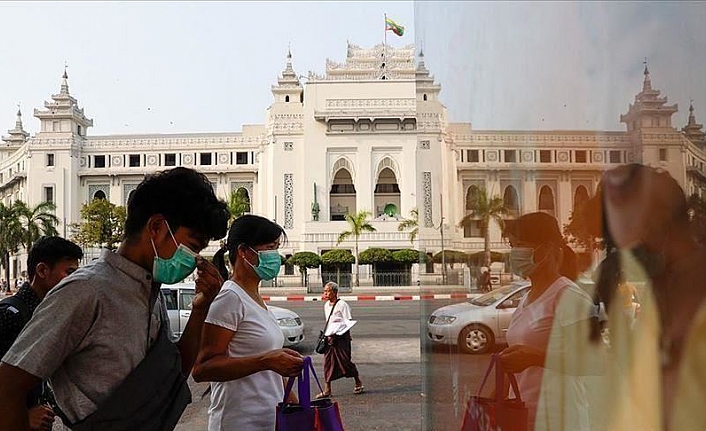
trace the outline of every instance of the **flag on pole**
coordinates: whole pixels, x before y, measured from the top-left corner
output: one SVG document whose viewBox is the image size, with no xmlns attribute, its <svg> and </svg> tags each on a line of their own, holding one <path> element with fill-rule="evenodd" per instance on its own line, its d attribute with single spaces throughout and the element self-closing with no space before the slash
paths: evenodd
<svg viewBox="0 0 706 431">
<path fill-rule="evenodd" d="M 397 35 L 398 36 L 403 36 L 404 32 L 404 27 L 398 24 L 391 19 L 386 17 L 385 19 L 386 31 L 391 31 Z"/>
</svg>

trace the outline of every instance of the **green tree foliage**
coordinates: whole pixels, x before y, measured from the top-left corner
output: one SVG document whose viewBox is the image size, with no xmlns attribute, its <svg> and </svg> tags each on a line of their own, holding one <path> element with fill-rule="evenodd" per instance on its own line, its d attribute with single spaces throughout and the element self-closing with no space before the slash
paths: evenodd
<svg viewBox="0 0 706 431">
<path fill-rule="evenodd" d="M 462 227 L 466 227 L 477 221 L 481 221 L 481 230 L 484 240 L 485 266 L 489 266 L 491 262 L 490 237 L 489 227 L 492 219 L 503 229 L 504 225 L 503 216 L 507 215 L 508 211 L 504 204 L 502 198 L 498 197 L 489 198 L 485 189 L 481 189 L 472 198 L 470 204 L 471 212 L 463 218 L 459 224 Z"/>
<path fill-rule="evenodd" d="M 230 224 L 236 219 L 246 213 L 249 213 L 251 210 L 250 200 L 247 193 L 246 189 L 240 188 L 231 192 L 229 197 L 228 204 L 228 208 L 231 215 Z"/>
<path fill-rule="evenodd" d="M 355 240 L 355 257 L 359 256 L 359 237 L 364 232 L 373 232 L 377 230 L 369 223 L 368 217 L 372 214 L 368 211 L 360 211 L 352 215 L 347 213 L 345 217 L 350 229 L 341 233 L 336 244 L 338 245 L 343 241 L 352 236 Z M 356 261 L 355 268 L 355 287 L 359 286 L 359 266 Z"/>
<path fill-rule="evenodd" d="M 291 265 L 297 266 L 299 268 L 302 279 L 302 285 L 306 285 L 305 284 L 307 269 L 312 268 L 318 268 L 321 264 L 321 257 L 317 254 L 313 252 L 307 251 L 298 252 L 293 255 L 289 258 L 288 263 Z"/>
<path fill-rule="evenodd" d="M 392 252 L 392 257 L 394 262 L 405 265 L 411 265 L 417 263 L 421 264 L 426 262 L 426 256 L 425 254 L 413 249 L 403 249 Z"/>
<path fill-rule="evenodd" d="M 11 205 L 7 206 L 0 202 L 0 256 L 5 274 L 5 278 L 10 286 L 10 271 L 9 267 L 10 255 L 16 253 L 23 243 L 25 236 L 23 230 L 20 216 L 17 205 Z"/>
<path fill-rule="evenodd" d="M 415 208 L 411 210 L 411 218 L 402 220 L 398 226 L 398 231 L 403 231 L 410 230 L 409 234 L 410 238 L 410 242 L 414 243 L 414 241 L 418 235 L 418 210 L 419 209 Z"/>
<path fill-rule="evenodd" d="M 382 248 L 369 248 L 369 249 L 362 251 L 359 256 L 359 264 L 372 264 L 392 262 L 393 260 L 393 254 L 390 250 Z"/>
<path fill-rule="evenodd" d="M 31 208 L 25 203 L 21 201 L 16 201 L 14 205 L 21 222 L 23 230 L 23 245 L 27 251 L 37 239 L 42 236 L 54 236 L 58 235 L 56 227 L 59 221 L 54 212 L 56 208 L 55 204 L 51 202 L 43 202 Z"/>
<path fill-rule="evenodd" d="M 352 254 L 350 250 L 344 249 L 332 249 L 322 254 L 321 259 L 321 263 L 325 265 L 336 266 L 349 265 L 355 263 L 355 258 Z"/>
<path fill-rule="evenodd" d="M 563 226 L 563 233 L 570 245 L 583 248 L 587 251 L 592 252 L 604 248 L 602 241 L 602 224 L 601 199 L 599 191 L 594 197 L 583 203 L 575 206 L 570 215 L 568 223 Z"/>
<path fill-rule="evenodd" d="M 113 250 L 122 239 L 124 226 L 126 217 L 126 211 L 124 207 L 115 205 L 104 199 L 94 199 L 91 202 L 84 204 L 80 212 L 82 221 L 71 226 L 75 229 L 75 233 L 72 239 L 76 242 L 85 246 L 93 246 L 104 247 Z"/>
</svg>

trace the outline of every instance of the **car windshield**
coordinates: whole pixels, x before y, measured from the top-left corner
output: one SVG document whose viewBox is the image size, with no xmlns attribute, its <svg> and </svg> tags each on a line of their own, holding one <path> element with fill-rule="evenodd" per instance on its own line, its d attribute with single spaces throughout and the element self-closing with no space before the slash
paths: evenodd
<svg viewBox="0 0 706 431">
<path fill-rule="evenodd" d="M 488 306 L 496 302 L 505 296 L 520 288 L 516 285 L 509 285 L 497 289 L 476 298 L 470 300 L 471 304 L 479 306 Z"/>
</svg>

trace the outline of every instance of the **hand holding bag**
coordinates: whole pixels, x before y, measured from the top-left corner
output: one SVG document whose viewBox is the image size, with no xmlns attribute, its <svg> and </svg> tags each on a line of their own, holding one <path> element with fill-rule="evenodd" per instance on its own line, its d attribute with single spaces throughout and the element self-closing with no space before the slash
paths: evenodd
<svg viewBox="0 0 706 431">
<path fill-rule="evenodd" d="M 476 395 L 471 397 L 468 403 L 461 431 L 527 431 L 528 423 L 528 413 L 527 408 L 521 398 L 516 378 L 513 374 L 503 372 L 499 354 L 493 354 L 488 368 Z M 495 368 L 496 389 L 494 398 L 479 396 L 494 366 Z M 505 376 L 507 376 L 515 396 L 513 399 L 504 399 L 503 389 Z"/>
<path fill-rule="evenodd" d="M 325 398 L 311 401 L 310 380 L 310 372 L 312 373 L 319 389 L 323 392 L 312 363 L 311 357 L 305 357 L 303 368 L 298 377 L 290 377 L 287 383 L 283 402 L 276 407 L 276 431 L 344 431 L 342 420 L 337 402 L 332 402 L 330 398 Z M 287 400 L 293 388 L 294 383 L 298 378 L 298 390 L 299 404 L 288 404 Z"/>
<path fill-rule="evenodd" d="M 338 301 L 337 299 L 332 308 L 330 312 L 323 330 L 321 330 L 319 335 L 315 349 L 316 353 L 325 354 L 329 347 L 329 345 L 327 341 L 327 337 L 324 335 L 333 312 Z"/>
</svg>

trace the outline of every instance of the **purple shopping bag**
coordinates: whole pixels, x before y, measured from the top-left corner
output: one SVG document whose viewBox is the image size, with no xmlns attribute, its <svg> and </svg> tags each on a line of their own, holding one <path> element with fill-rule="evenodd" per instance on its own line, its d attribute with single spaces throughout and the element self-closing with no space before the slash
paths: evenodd
<svg viewBox="0 0 706 431">
<path fill-rule="evenodd" d="M 302 372 L 296 377 L 290 377 L 287 383 L 283 402 L 276 407 L 276 431 L 344 431 L 344 429 L 337 402 L 332 402 L 331 398 L 326 398 L 312 401 L 310 387 L 310 372 L 313 376 L 319 388 L 323 392 L 310 357 L 305 357 Z M 286 402 L 293 388 L 295 380 L 298 380 L 298 392 L 299 404 L 292 404 Z"/>
</svg>

